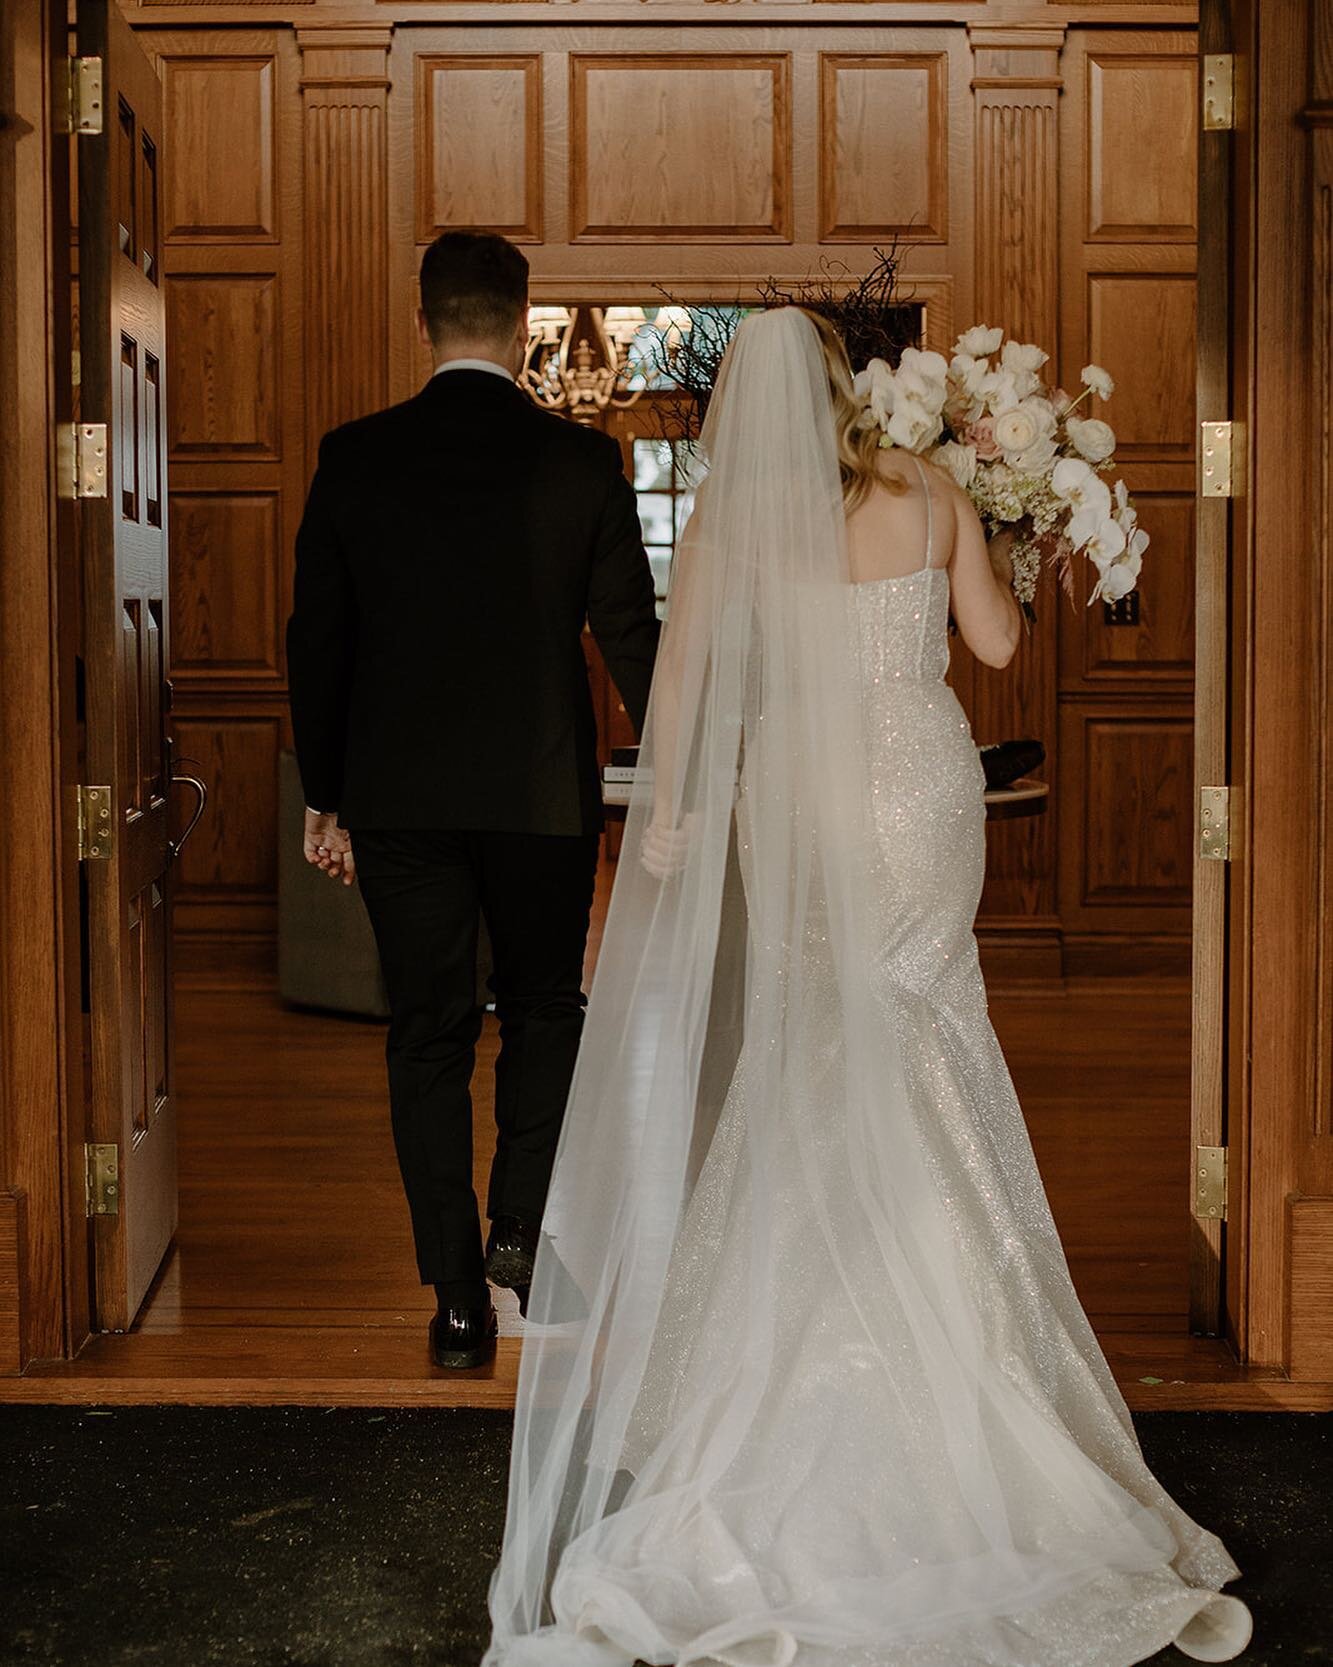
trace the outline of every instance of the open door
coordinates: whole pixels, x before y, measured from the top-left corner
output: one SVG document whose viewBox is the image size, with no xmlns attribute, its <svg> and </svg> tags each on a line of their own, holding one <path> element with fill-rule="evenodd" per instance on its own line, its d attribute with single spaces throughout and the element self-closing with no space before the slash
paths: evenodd
<svg viewBox="0 0 1333 1667">
<path fill-rule="evenodd" d="M 1231 1329 L 1242 1304 L 1225 1302 L 1227 1220 L 1238 1223 L 1244 1188 L 1244 1143 L 1228 1139 L 1228 1084 L 1243 1055 L 1243 957 L 1229 957 L 1228 920 L 1235 918 L 1248 877 L 1242 832 L 1247 756 L 1232 663 L 1243 635 L 1251 494 L 1247 485 L 1251 346 L 1249 239 L 1252 159 L 1249 124 L 1253 0 L 1200 0 L 1201 78 L 1198 190 L 1197 438 L 1199 457 L 1196 504 L 1195 849 L 1193 896 L 1193 1007 L 1190 1319 L 1192 1330 L 1215 1335 Z"/>
<path fill-rule="evenodd" d="M 82 638 L 84 745 L 80 814 L 88 1007 L 89 1203 L 94 1243 L 96 1328 L 128 1329 L 170 1244 L 177 1222 L 176 1126 L 173 1088 L 168 887 L 167 588 L 164 307 L 158 239 L 163 95 L 156 74 L 112 0 L 77 0 L 79 59 L 101 61 L 90 73 L 91 121 L 101 129 L 78 140 L 80 420 L 69 465 L 78 479 L 79 539 L 84 584 Z"/>
</svg>

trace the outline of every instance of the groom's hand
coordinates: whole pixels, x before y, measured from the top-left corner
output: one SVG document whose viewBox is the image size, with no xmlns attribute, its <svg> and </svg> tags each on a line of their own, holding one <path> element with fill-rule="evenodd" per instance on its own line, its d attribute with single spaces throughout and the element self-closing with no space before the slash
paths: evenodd
<svg viewBox="0 0 1333 1667">
<path fill-rule="evenodd" d="M 349 833 L 338 824 L 336 813 L 322 814 L 307 808 L 305 813 L 304 832 L 304 854 L 307 862 L 318 867 L 331 878 L 340 880 L 346 885 L 351 885 L 355 878 L 355 861 Z"/>
</svg>

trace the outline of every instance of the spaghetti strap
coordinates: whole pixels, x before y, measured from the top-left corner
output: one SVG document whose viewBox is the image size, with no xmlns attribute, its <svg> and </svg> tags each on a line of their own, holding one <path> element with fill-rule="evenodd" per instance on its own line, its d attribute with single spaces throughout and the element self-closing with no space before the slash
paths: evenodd
<svg viewBox="0 0 1333 1667">
<path fill-rule="evenodd" d="M 927 474 L 920 460 L 915 453 L 909 453 L 920 477 L 926 505 L 926 551 L 923 570 L 928 570 L 932 567 L 933 551 L 933 506 Z"/>
</svg>

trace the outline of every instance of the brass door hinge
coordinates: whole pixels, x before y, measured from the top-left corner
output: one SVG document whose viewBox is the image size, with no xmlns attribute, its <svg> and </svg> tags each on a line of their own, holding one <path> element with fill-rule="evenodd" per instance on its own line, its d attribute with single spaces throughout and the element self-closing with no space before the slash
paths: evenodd
<svg viewBox="0 0 1333 1667">
<path fill-rule="evenodd" d="M 90 1217 L 119 1215 L 120 1199 L 119 1166 L 119 1147 L 113 1143 L 87 1143 L 85 1147 L 86 1163 L 86 1214 Z"/>
<path fill-rule="evenodd" d="M 76 135 L 100 135 L 103 131 L 103 64 L 100 56 L 69 58 L 68 109 L 67 132 Z"/>
<path fill-rule="evenodd" d="M 112 857 L 114 848 L 112 806 L 112 793 L 109 785 L 81 786 L 77 790 L 78 820 L 78 857 L 80 861 L 105 861 Z"/>
<path fill-rule="evenodd" d="M 1203 128 L 1208 131 L 1231 130 L 1236 126 L 1235 61 L 1233 54 L 1205 55 L 1203 62 Z"/>
<path fill-rule="evenodd" d="M 1203 497 L 1235 497 L 1243 495 L 1244 443 L 1245 438 L 1244 425 L 1238 421 L 1206 422 L 1201 424 L 1201 468 L 1200 491 Z"/>
<path fill-rule="evenodd" d="M 1229 821 L 1230 791 L 1228 786 L 1205 786 L 1200 788 L 1199 805 L 1199 834 L 1198 855 L 1202 860 L 1230 861 L 1231 849 Z"/>
<path fill-rule="evenodd" d="M 107 458 L 108 438 L 106 424 L 79 423 L 62 423 L 57 426 L 57 460 L 59 497 L 74 499 L 106 498 L 107 494 Z"/>
<path fill-rule="evenodd" d="M 1196 1219 L 1223 1221 L 1227 1220 L 1227 1183 L 1228 1151 L 1225 1146 L 1196 1146 L 1195 1151 L 1192 1212 Z"/>
</svg>

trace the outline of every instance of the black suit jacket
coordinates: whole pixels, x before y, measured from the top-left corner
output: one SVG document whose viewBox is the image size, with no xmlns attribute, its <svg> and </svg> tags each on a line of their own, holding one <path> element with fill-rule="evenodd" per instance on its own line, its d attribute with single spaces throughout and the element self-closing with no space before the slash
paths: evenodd
<svg viewBox="0 0 1333 1667">
<path fill-rule="evenodd" d="M 286 640 L 296 750 L 307 802 L 353 828 L 460 828 L 551 834 L 593 832 L 603 824 L 594 717 L 581 635 L 587 620 L 636 729 L 642 727 L 658 634 L 652 578 L 619 448 L 609 437 L 535 408 L 513 384 L 487 371 L 455 370 L 434 377 L 415 398 L 326 435 L 297 539 L 295 602 Z"/>
</svg>

